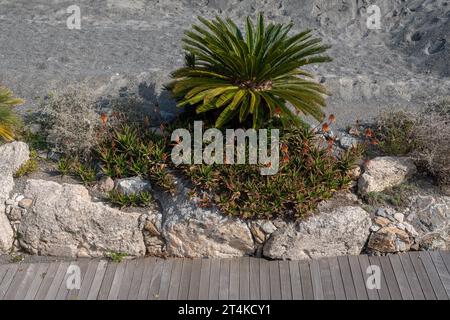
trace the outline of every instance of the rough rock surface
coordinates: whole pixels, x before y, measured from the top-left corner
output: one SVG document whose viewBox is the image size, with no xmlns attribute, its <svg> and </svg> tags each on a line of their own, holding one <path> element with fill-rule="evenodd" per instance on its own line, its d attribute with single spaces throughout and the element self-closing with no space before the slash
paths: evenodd
<svg viewBox="0 0 450 320">
<path fill-rule="evenodd" d="M 369 239 L 368 246 L 369 251 L 380 253 L 393 253 L 407 251 L 411 249 L 418 250 L 450 250 L 450 197 L 443 196 L 417 195 L 409 198 L 409 206 L 401 212 L 397 212 L 394 208 L 379 208 L 376 213 L 371 229 L 372 233 Z"/>
<path fill-rule="evenodd" d="M 10 250 L 13 244 L 14 235 L 13 230 L 7 217 L 5 214 L 5 208 L 6 210 L 5 201 L 9 199 L 10 193 L 14 187 L 13 175 L 16 170 L 29 159 L 29 148 L 25 143 L 19 142 L 13 142 L 0 146 L 0 253 L 4 253 Z"/>
<path fill-rule="evenodd" d="M 141 214 L 123 212 L 107 206 L 102 203 L 92 201 L 87 189 L 80 185 L 60 184 L 51 181 L 37 180 L 28 180 L 25 191 L 25 197 L 33 200 L 33 205 L 22 218 L 19 229 L 21 246 L 26 249 L 29 253 L 43 255 L 73 257 L 97 257 L 104 256 L 110 252 L 119 252 L 134 256 L 141 256 L 145 254 L 146 250 L 142 231 Z"/>
<path fill-rule="evenodd" d="M 176 195 L 172 196 L 166 193 L 157 193 L 155 197 L 159 200 L 163 213 L 162 234 L 165 240 L 167 254 L 179 257 L 202 258 L 202 257 L 219 258 L 224 258 L 239 257 L 253 254 L 255 249 L 252 235 L 246 223 L 237 219 L 225 217 L 214 208 L 201 208 L 200 203 L 193 199 L 189 199 L 188 189 L 178 180 L 178 191 Z"/>
<path fill-rule="evenodd" d="M 364 195 L 373 192 L 380 192 L 390 187 L 393 187 L 402 183 L 418 171 L 414 163 L 410 158 L 402 157 L 379 157 L 369 161 L 365 166 L 364 171 L 358 182 L 359 192 Z"/>
<path fill-rule="evenodd" d="M 195 16 L 210 18 L 216 15 L 229 16 L 240 23 L 246 15 L 254 16 L 259 12 L 264 12 L 269 20 L 279 22 L 294 22 L 296 31 L 311 28 L 331 46 L 330 54 L 335 61 L 317 67 L 318 77 L 331 91 L 328 111 L 337 115 L 342 127 L 354 123 L 355 119 L 365 119 L 377 114 L 380 109 L 396 104 L 411 108 L 448 93 L 450 69 L 446 67 L 450 58 L 450 41 L 448 32 L 450 25 L 448 0 L 383 0 L 371 1 L 351 0 L 159 0 L 103 0 L 99 1 L 79 0 L 75 3 L 59 0 L 34 2 L 27 0 L 1 0 L 0 39 L 0 81 L 10 87 L 20 96 L 27 100 L 26 108 L 36 105 L 36 97 L 42 97 L 52 90 L 62 88 L 74 82 L 85 81 L 100 94 L 117 95 L 122 88 L 133 89 L 148 104 L 148 109 L 163 118 L 175 110 L 166 93 L 161 92 L 162 84 L 168 80 L 169 73 L 183 63 L 181 38 L 184 30 L 196 21 Z M 81 11 L 81 30 L 67 29 L 68 6 L 78 4 Z M 380 29 L 376 30 L 367 28 L 368 17 L 374 15 L 367 10 L 370 4 L 378 5 L 381 12 Z"/>
<path fill-rule="evenodd" d="M 369 232 L 369 228 L 371 224 L 369 213 L 357 206 L 345 206 L 336 208 L 328 212 L 320 212 L 320 214 L 309 218 L 296 224 L 292 223 L 287 224 L 283 227 L 276 230 L 265 244 L 263 254 L 267 257 L 273 259 L 302 260 L 333 256 L 350 255 L 356 255 L 360 254 L 366 242 Z"/>
</svg>

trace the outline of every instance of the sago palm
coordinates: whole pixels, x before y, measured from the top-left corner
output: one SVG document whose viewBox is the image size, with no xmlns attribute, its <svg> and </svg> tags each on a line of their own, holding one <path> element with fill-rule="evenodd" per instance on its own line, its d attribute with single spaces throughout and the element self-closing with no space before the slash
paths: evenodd
<svg viewBox="0 0 450 320">
<path fill-rule="evenodd" d="M 13 107 L 22 103 L 23 101 L 20 99 L 14 98 L 12 93 L 9 89 L 0 86 L 0 139 L 10 141 L 14 139 L 14 126 L 18 125 L 19 121 L 12 109 Z"/>
<path fill-rule="evenodd" d="M 322 108 L 325 104 L 326 89 L 312 79 L 313 75 L 301 69 L 304 65 L 332 61 L 328 56 L 322 55 L 329 47 L 322 44 L 320 39 L 312 37 L 312 31 L 308 30 L 294 35 L 288 34 L 294 25 L 272 24 L 265 25 L 263 15 L 259 14 L 256 25 L 247 17 L 244 35 L 232 20 L 228 18 L 224 20 L 218 17 L 210 21 L 200 17 L 201 26 L 193 25 L 193 31 L 186 31 L 183 40 L 186 53 L 186 65 L 172 74 L 173 80 L 168 86 L 180 106 L 194 106 L 197 113 L 216 112 L 218 116 L 215 123 L 216 127 L 221 127 L 233 119 L 238 119 L 241 123 L 249 119 L 256 129 L 266 121 L 275 116 L 280 117 L 284 125 L 300 123 L 299 113 L 310 115 L 319 120 L 323 118 Z"/>
</svg>

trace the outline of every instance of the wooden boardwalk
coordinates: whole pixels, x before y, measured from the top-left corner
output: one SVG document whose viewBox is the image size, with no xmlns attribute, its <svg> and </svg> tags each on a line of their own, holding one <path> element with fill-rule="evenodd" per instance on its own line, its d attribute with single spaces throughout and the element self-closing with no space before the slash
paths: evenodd
<svg viewBox="0 0 450 320">
<path fill-rule="evenodd" d="M 412 252 L 411 253 L 381 257 L 355 256 L 332 258 L 310 261 L 270 261 L 252 258 L 230 259 L 205 259 L 201 260 L 145 258 L 115 263 L 102 260 L 80 260 L 72 262 L 26 263 L 0 265 L 0 300 L 22 299 L 55 300 L 95 299 L 106 300 L 128 299 L 137 300 L 274 300 L 436 300 L 450 300 L 450 252 Z M 371 274 L 366 271 L 374 266 L 380 268 L 380 289 L 368 289 L 366 283 Z M 69 290 L 67 286 L 68 282 L 76 285 L 76 280 L 72 282 L 73 270 L 80 270 L 80 286 Z M 69 265 L 76 265 L 75 269 Z"/>
</svg>

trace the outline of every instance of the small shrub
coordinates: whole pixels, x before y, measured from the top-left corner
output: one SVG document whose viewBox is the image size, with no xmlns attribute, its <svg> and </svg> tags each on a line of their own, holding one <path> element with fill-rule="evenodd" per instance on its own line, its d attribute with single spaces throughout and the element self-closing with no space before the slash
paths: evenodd
<svg viewBox="0 0 450 320">
<path fill-rule="evenodd" d="M 54 151 L 82 159 L 88 159 L 91 152 L 98 143 L 99 138 L 98 133 L 101 126 L 101 117 L 98 111 L 98 105 L 92 93 L 86 88 L 76 90 L 71 88 L 65 92 L 50 95 L 42 101 L 38 113 L 36 114 L 37 122 L 41 124 L 44 136 L 49 145 Z"/>
<path fill-rule="evenodd" d="M 115 190 L 109 192 L 108 196 L 108 200 L 112 203 L 122 208 L 127 207 L 148 207 L 153 203 L 153 199 L 150 193 L 146 192 L 142 192 L 137 194 L 133 194 L 127 195 L 121 193 Z"/>
<path fill-rule="evenodd" d="M 309 128 L 301 127 L 296 129 L 286 130 L 280 138 L 281 142 L 281 162 L 279 172 L 272 176 L 261 176 L 258 165 L 193 165 L 185 167 L 185 172 L 189 176 L 195 187 L 194 195 L 200 196 L 200 204 L 206 206 L 215 203 L 225 214 L 245 218 L 258 218 L 265 219 L 278 217 L 289 220 L 293 220 L 304 217 L 314 210 L 320 201 L 330 198 L 336 190 L 347 188 L 351 180 L 347 173 L 361 156 L 361 150 L 352 148 L 337 159 L 332 153 L 330 149 L 318 147 L 317 137 Z"/>
<path fill-rule="evenodd" d="M 96 180 L 96 172 L 94 168 L 89 164 L 85 164 L 80 162 L 75 162 L 74 164 L 73 171 L 74 175 L 78 177 L 85 185 L 89 185 L 93 184 Z"/>
<path fill-rule="evenodd" d="M 23 100 L 14 98 L 12 93 L 9 89 L 0 86 L 0 139 L 7 141 L 12 141 L 14 138 L 14 131 L 17 130 L 20 123 L 19 119 L 13 111 L 12 108 L 23 103 Z"/>
<path fill-rule="evenodd" d="M 401 110 L 397 111 L 384 112 L 377 117 L 375 127 L 376 138 L 380 141 L 379 146 L 380 150 L 384 153 L 390 155 L 400 156 L 409 154 L 414 150 L 416 142 L 414 137 L 416 124 L 416 116 L 414 113 Z"/>
<path fill-rule="evenodd" d="M 111 251 L 106 254 L 109 259 L 113 262 L 117 263 L 121 263 L 128 255 L 126 253 L 120 252 L 115 252 Z"/>
<path fill-rule="evenodd" d="M 24 177 L 22 176 L 28 175 L 38 170 L 38 166 L 39 167 L 37 158 L 38 158 L 36 151 L 31 151 L 30 155 L 30 159 L 26 162 L 15 172 L 14 176 L 15 178 Z"/>
<path fill-rule="evenodd" d="M 59 159 L 57 163 L 57 171 L 58 171 L 60 175 L 65 176 L 71 173 L 72 169 L 72 160 L 66 157 L 63 157 Z"/>
<path fill-rule="evenodd" d="M 321 39 L 313 37 L 310 29 L 295 35 L 288 35 L 294 25 L 286 25 L 269 23 L 267 26 L 261 13 L 255 26 L 249 17 L 245 25 L 245 35 L 229 17 L 225 21 L 218 17 L 211 21 L 198 17 L 202 25 L 192 25 L 193 31 L 186 31 L 183 41 L 186 54 L 186 65 L 172 74 L 174 81 L 167 86 L 177 100 L 179 100 L 178 107 L 191 106 L 199 113 L 207 113 L 215 119 L 215 127 L 221 127 L 232 121 L 241 123 L 243 127 L 252 126 L 257 129 L 274 117 L 279 117 L 285 126 L 292 124 L 299 125 L 299 112 L 312 116 L 321 122 L 324 116 L 322 109 L 325 105 L 324 95 L 327 91 L 322 85 L 311 80 L 312 74 L 300 69 L 306 65 L 332 61 L 329 57 L 322 55 L 329 47 L 321 44 Z M 294 112 L 288 107 L 287 102 L 294 106 Z"/>
</svg>

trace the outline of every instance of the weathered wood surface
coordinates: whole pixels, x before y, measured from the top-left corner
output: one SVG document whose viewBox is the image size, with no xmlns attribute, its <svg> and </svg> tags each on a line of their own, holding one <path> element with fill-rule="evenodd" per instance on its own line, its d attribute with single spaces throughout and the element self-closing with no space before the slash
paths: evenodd
<svg viewBox="0 0 450 320">
<path fill-rule="evenodd" d="M 450 253 L 444 251 L 436 252 L 413 252 L 383 257 L 351 256 L 323 259 L 312 261 L 270 261 L 253 258 L 229 259 L 175 259 L 145 258 L 117 263 L 100 260 L 84 260 L 69 262 L 21 263 L 0 265 L 0 300 L 41 300 L 45 299 L 60 300 L 81 300 L 88 299 L 115 300 L 119 299 L 164 300 L 188 299 L 195 300 L 238 300 L 303 300 L 388 300 L 450 300 Z M 77 287 L 72 273 L 68 273 L 69 266 L 78 266 L 80 273 Z M 378 283 L 374 279 L 377 270 L 381 271 L 379 279 L 379 289 L 366 285 Z"/>
</svg>

